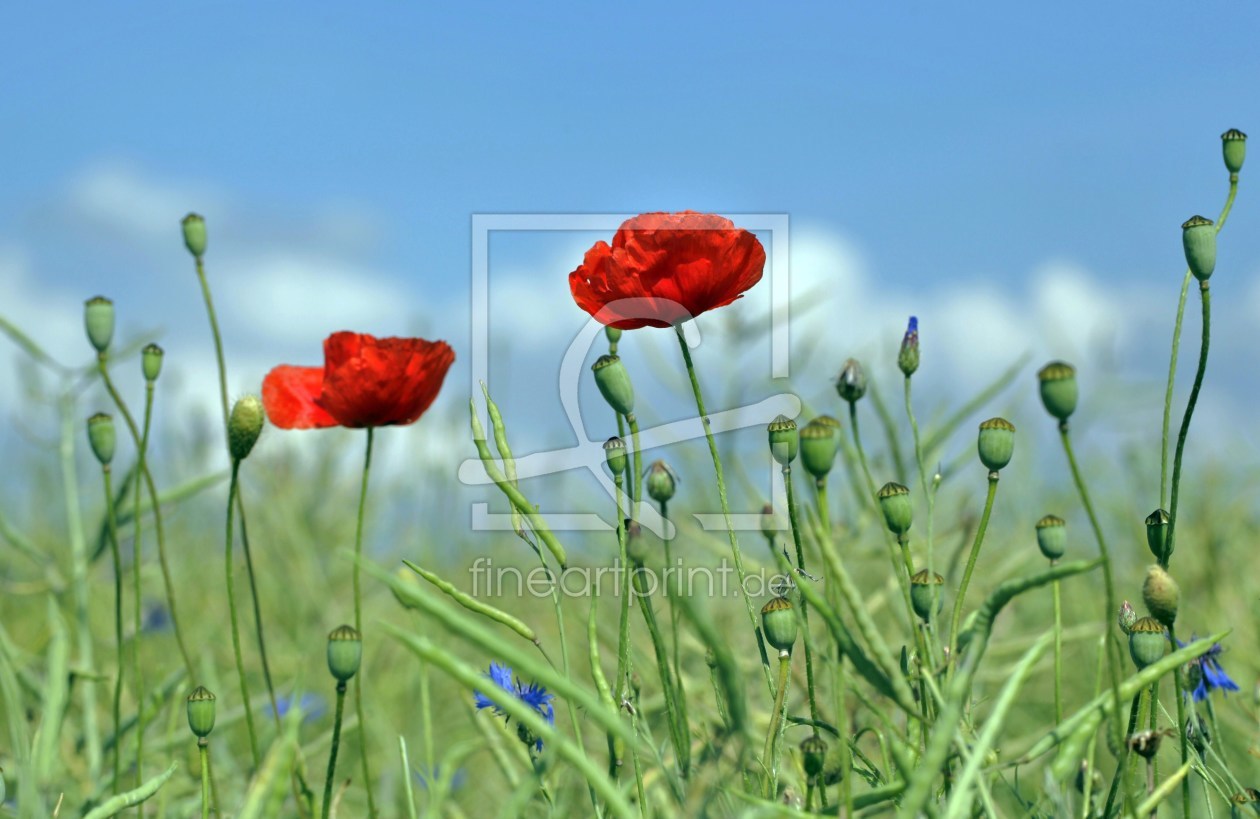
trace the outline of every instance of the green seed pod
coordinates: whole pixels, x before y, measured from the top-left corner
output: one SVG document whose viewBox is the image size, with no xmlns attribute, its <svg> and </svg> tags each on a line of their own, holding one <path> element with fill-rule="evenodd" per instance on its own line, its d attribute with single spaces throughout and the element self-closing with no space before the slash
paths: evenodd
<svg viewBox="0 0 1260 819">
<path fill-rule="evenodd" d="M 920 358 L 918 324 L 917 317 L 910 316 L 908 327 L 901 344 L 898 357 L 898 366 L 904 375 L 908 378 L 919 368 Z"/>
<path fill-rule="evenodd" d="M 1178 610 L 1180 593 L 1178 584 L 1167 571 L 1158 565 L 1153 565 L 1148 568 L 1142 591 L 1144 603 L 1152 616 L 1169 630 L 1173 627 Z"/>
<path fill-rule="evenodd" d="M 667 503 L 674 496 L 679 480 L 677 475 L 669 465 L 662 460 L 656 460 L 648 468 L 644 477 L 644 484 L 649 497 L 659 503 Z"/>
<path fill-rule="evenodd" d="M 206 224 L 203 217 L 195 213 L 188 213 L 181 222 L 185 244 L 190 253 L 196 258 L 201 258 L 205 253 L 207 242 Z"/>
<path fill-rule="evenodd" d="M 821 736 L 814 734 L 805 738 L 800 745 L 803 767 L 808 777 L 812 779 L 823 772 L 828 745 Z"/>
<path fill-rule="evenodd" d="M 648 544 L 642 533 L 641 526 L 637 521 L 627 521 L 626 532 L 627 558 L 636 566 L 641 566 L 646 562 L 650 555 Z"/>
<path fill-rule="evenodd" d="M 188 723 L 191 730 L 199 739 L 203 739 L 209 735 L 214 727 L 216 716 L 216 696 L 203 686 L 198 685 L 189 695 L 186 702 Z"/>
<path fill-rule="evenodd" d="M 327 660 L 329 669 L 333 677 L 343 683 L 353 677 L 359 669 L 362 657 L 362 644 L 359 632 L 349 625 L 343 625 L 336 628 L 329 634 L 327 648 Z"/>
<path fill-rule="evenodd" d="M 591 365 L 598 389 L 608 403 L 617 413 L 628 416 L 634 412 L 634 391 L 629 375 L 619 357 L 614 355 L 602 355 Z"/>
<path fill-rule="evenodd" d="M 625 474 L 628 462 L 626 446 L 624 440 L 616 436 L 612 436 L 603 445 L 607 465 L 616 477 Z"/>
<path fill-rule="evenodd" d="M 1078 388 L 1076 380 L 1076 370 L 1072 365 L 1061 361 L 1053 361 L 1043 367 L 1038 374 L 1042 402 L 1049 414 L 1061 421 L 1066 421 L 1075 410 L 1078 400 Z"/>
<path fill-rule="evenodd" d="M 1216 262 L 1216 230 L 1212 221 L 1197 214 L 1182 224 L 1183 234 L 1183 245 L 1187 264 L 1194 276 L 1201 282 L 1206 282 L 1213 273 Z"/>
<path fill-rule="evenodd" d="M 89 418 L 87 422 L 87 431 L 90 446 L 97 460 L 103 465 L 109 465 L 114 457 L 116 445 L 116 433 L 114 424 L 111 416 L 104 413 L 97 413 Z"/>
<path fill-rule="evenodd" d="M 778 651 L 791 651 L 798 635 L 798 621 L 793 605 L 788 598 L 780 596 L 771 599 L 761 610 L 763 633 L 768 643 Z"/>
<path fill-rule="evenodd" d="M 840 397 L 848 403 L 854 403 L 863 397 L 867 389 L 867 379 L 863 368 L 857 360 L 851 358 L 846 360 L 836 382 L 836 389 Z"/>
<path fill-rule="evenodd" d="M 801 428 L 799 434 L 800 455 L 802 464 L 808 473 L 817 480 L 825 478 L 832 469 L 839 447 L 839 438 L 837 428 L 818 419 L 814 419 Z"/>
<path fill-rule="evenodd" d="M 893 482 L 888 482 L 877 493 L 878 500 L 886 523 L 890 531 L 899 536 L 908 532 L 912 525 L 913 511 L 909 490 L 906 486 Z"/>
<path fill-rule="evenodd" d="M 605 326 L 604 331 L 607 341 L 612 345 L 616 345 L 622 337 L 623 332 L 622 330 L 612 326 Z"/>
<path fill-rule="evenodd" d="M 1013 454 L 1015 426 L 1004 418 L 996 417 L 981 423 L 979 427 L 978 448 L 980 460 L 991 472 L 998 472 L 1008 464 Z"/>
<path fill-rule="evenodd" d="M 1224 162 L 1231 175 L 1238 174 L 1243 166 L 1245 157 L 1247 135 L 1237 129 L 1230 129 L 1221 135 Z"/>
<path fill-rule="evenodd" d="M 96 296 L 86 301 L 84 315 L 86 333 L 92 346 L 100 353 L 105 352 L 111 344 L 115 327 L 115 314 L 113 302 L 109 299 L 102 296 Z"/>
<path fill-rule="evenodd" d="M 1129 634 L 1129 644 L 1131 656 L 1136 666 L 1140 670 L 1160 660 L 1164 655 L 1167 642 L 1164 628 L 1154 617 L 1141 617 L 1134 623 Z"/>
<path fill-rule="evenodd" d="M 941 593 L 943 589 L 944 579 L 939 573 L 930 573 L 926 570 L 921 570 L 913 575 L 910 580 L 910 590 L 912 606 L 916 614 L 925 622 L 930 622 L 941 609 L 943 604 L 943 597 Z"/>
<path fill-rule="evenodd" d="M 768 426 L 768 440 L 772 456 L 776 462 L 783 466 L 789 466 L 798 453 L 799 441 L 796 422 L 783 415 L 778 415 Z"/>
<path fill-rule="evenodd" d="M 145 346 L 142 351 L 142 372 L 147 382 L 151 383 L 156 381 L 160 375 L 164 354 L 163 349 L 154 342 Z"/>
<path fill-rule="evenodd" d="M 1047 515 L 1038 521 L 1035 528 L 1039 548 L 1045 557 L 1052 561 L 1060 559 L 1065 552 L 1066 540 L 1065 520 L 1055 515 Z"/>
<path fill-rule="evenodd" d="M 1168 552 L 1168 533 L 1170 522 L 1170 517 L 1168 512 L 1162 509 L 1157 509 L 1145 519 L 1147 542 L 1150 550 L 1156 559 L 1161 563 L 1167 563 L 1170 556 Z"/>
<path fill-rule="evenodd" d="M 822 784 L 832 787 L 842 781 L 845 767 L 843 755 L 839 743 L 830 747 L 826 755 L 822 777 Z"/>
<path fill-rule="evenodd" d="M 1122 604 L 1117 619 L 1120 630 L 1127 635 L 1131 633 L 1134 625 L 1138 619 L 1134 608 L 1128 600 L 1124 600 Z"/>
<path fill-rule="evenodd" d="M 235 461 L 242 461 L 249 455 L 261 434 L 265 421 L 265 415 L 262 403 L 256 396 L 248 395 L 236 401 L 230 413 L 228 425 L 228 447 L 231 458 Z"/>
</svg>

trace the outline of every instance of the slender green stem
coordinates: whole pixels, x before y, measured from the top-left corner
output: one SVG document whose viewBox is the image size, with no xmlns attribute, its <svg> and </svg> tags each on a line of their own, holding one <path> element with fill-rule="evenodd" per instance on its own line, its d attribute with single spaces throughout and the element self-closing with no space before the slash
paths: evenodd
<svg viewBox="0 0 1260 819">
<path fill-rule="evenodd" d="M 630 413 L 625 417 L 631 432 L 632 462 L 632 470 L 630 478 L 630 495 L 631 499 L 630 516 L 632 520 L 639 520 L 639 504 L 641 500 L 641 493 L 643 480 L 639 425 L 635 413 Z"/>
<path fill-rule="evenodd" d="M 208 750 L 208 740 L 204 737 L 198 739 L 201 777 L 201 819 L 209 819 L 210 813 L 210 784 Z"/>
<path fill-rule="evenodd" d="M 929 572 L 934 572 L 934 508 L 935 494 L 932 490 L 928 479 L 924 454 L 922 446 L 919 428 L 913 409 L 911 398 L 911 376 L 906 376 L 904 380 L 904 393 L 906 413 L 912 430 L 916 463 L 922 490 L 924 494 L 928 512 L 926 543 L 926 567 Z"/>
<path fill-rule="evenodd" d="M 111 469 L 108 464 L 103 464 L 102 468 L 108 529 L 113 561 L 115 589 L 115 636 L 117 671 L 114 685 L 112 710 L 114 743 L 113 744 L 113 768 L 112 793 L 118 793 L 121 776 L 121 755 L 122 751 L 121 730 L 121 696 L 123 673 L 123 617 L 122 580 L 123 574 L 117 530 L 117 525 L 112 488 Z"/>
<path fill-rule="evenodd" d="M 629 678 L 632 672 L 632 658 L 629 636 L 629 622 L 631 577 L 627 549 L 623 496 L 624 482 L 623 476 L 618 475 L 614 477 L 618 547 L 618 561 L 619 603 L 618 658 L 614 689 L 618 709 L 629 696 Z M 610 774 L 615 781 L 623 763 L 624 741 L 615 740 L 613 758 L 610 762 Z M 637 754 L 632 747 L 632 753 Z"/>
<path fill-rule="evenodd" d="M 253 765 L 256 770 L 260 763 L 260 759 L 252 712 L 252 707 L 244 668 L 235 595 L 233 551 L 233 538 L 234 506 L 238 483 L 240 461 L 235 459 L 232 464 L 226 516 L 225 570 L 233 646 L 251 751 Z"/>
<path fill-rule="evenodd" d="M 404 736 L 399 734 L 399 749 L 405 800 L 408 811 L 407 817 L 417 817 L 417 810 L 412 783 L 412 774 L 409 762 L 406 742 Z M 427 664 L 422 664 L 422 672 L 427 679 Z"/>
<path fill-rule="evenodd" d="M 808 606 L 802 598 L 800 605 L 802 621 L 807 683 L 808 699 L 811 720 L 815 723 L 814 732 L 816 736 L 818 732 L 817 724 L 820 718 L 816 700 L 812 642 L 809 629 Z M 802 572 L 807 572 L 806 567 L 794 491 L 794 485 L 790 464 L 786 464 L 781 468 L 785 484 L 790 526 L 794 542 L 797 560 L 797 568 Z"/>
<path fill-rule="evenodd" d="M 1123 805 L 1127 801 L 1131 806 L 1134 802 L 1133 795 L 1130 785 L 1130 767 L 1129 763 L 1130 751 L 1127 740 L 1134 732 L 1139 722 L 1140 709 L 1143 692 L 1140 691 L 1132 697 L 1127 725 L 1124 736 L 1125 740 L 1120 746 L 1116 769 L 1112 778 L 1102 816 L 1110 815 L 1123 780 L 1125 796 L 1121 799 Z"/>
<path fill-rule="evenodd" d="M 1155 680 L 1151 685 L 1149 691 L 1149 699 L 1150 703 L 1148 729 L 1153 732 L 1158 729 L 1158 717 L 1159 703 L 1158 699 L 1159 685 L 1159 680 Z M 1152 761 L 1154 776 L 1158 779 L 1159 771 L 1158 758 L 1156 757 Z"/>
<path fill-rule="evenodd" d="M 133 621 L 134 633 L 132 650 L 133 672 L 133 684 L 137 694 L 136 743 L 136 758 L 135 787 L 140 787 L 143 782 L 144 711 L 143 705 L 144 689 L 140 653 L 141 637 L 143 624 L 142 601 L 141 562 L 142 557 L 141 492 L 142 482 L 140 478 L 146 468 L 146 457 L 150 430 L 154 389 L 152 382 L 147 382 L 141 439 L 138 449 L 137 477 L 135 483 L 133 525 L 133 582 L 134 590 Z M 137 808 L 138 817 L 144 815 L 144 806 L 142 802 Z"/>
<path fill-rule="evenodd" d="M 1177 667 L 1174 671 L 1174 688 L 1173 695 L 1176 703 L 1180 756 L 1182 765 L 1186 765 L 1190 761 L 1189 742 L 1186 732 L 1187 726 L 1187 717 L 1185 705 L 1185 690 L 1183 676 L 1181 669 Z M 1187 777 L 1182 780 L 1181 790 L 1183 814 L 1184 819 L 1190 819 L 1191 815 L 1189 778 Z M 1168 630 L 1168 639 L 1172 651 L 1177 651 L 1179 647 L 1175 635 L 1175 629 L 1171 627 Z"/>
<path fill-rule="evenodd" d="M 661 688 L 666 708 L 666 713 L 680 774 L 684 779 L 688 776 L 690 767 L 690 737 L 679 699 L 679 694 L 669 668 L 668 653 L 657 622 L 645 582 L 640 571 L 642 564 L 635 566 L 633 574 L 634 590 L 653 645 Z"/>
<path fill-rule="evenodd" d="M 1054 623 L 1054 685 L 1055 725 L 1063 721 L 1062 674 L 1062 621 L 1060 581 L 1056 578 L 1052 584 Z"/>
<path fill-rule="evenodd" d="M 280 714 L 267 655 L 260 601 L 247 526 L 243 496 L 238 487 L 238 492 L 236 506 L 240 524 L 240 536 L 247 572 L 253 610 L 256 636 L 264 679 L 272 707 L 272 712 L 278 729 L 280 722 Z"/>
<path fill-rule="evenodd" d="M 692 358 L 681 325 L 675 325 L 676 333 L 708 445 L 715 470 L 718 493 L 733 559 L 739 581 L 740 595 L 744 602 L 748 618 L 755 635 L 762 662 L 763 672 L 769 691 L 775 690 L 770 670 L 768 657 L 754 605 L 746 590 L 746 574 L 738 541 L 731 519 L 722 465 Z"/>
<path fill-rule="evenodd" d="M 338 681 L 336 688 L 336 702 L 334 726 L 324 789 L 321 817 L 328 819 L 330 813 L 332 797 L 332 787 L 335 775 L 336 761 L 339 749 L 343 716 L 345 696 L 347 686 L 345 681 Z M 370 783 L 365 783 L 370 793 L 371 788 Z"/>
<path fill-rule="evenodd" d="M 957 592 L 951 618 L 950 639 L 950 658 L 954 659 L 959 633 L 959 626 L 967 589 L 984 539 L 994 502 L 1000 474 L 996 470 L 989 473 L 986 499 L 981 519 L 973 540 L 965 567 L 963 577 Z"/>
<path fill-rule="evenodd" d="M 222 342 L 212 298 L 205 273 L 203 259 L 200 255 L 195 260 L 196 270 L 212 334 L 219 377 L 220 397 L 225 436 L 229 417 L 229 412 L 226 368 Z"/>
<path fill-rule="evenodd" d="M 777 776 L 776 742 L 782 722 L 786 696 L 790 680 L 789 674 L 791 654 L 787 651 L 780 651 L 778 678 L 773 709 L 767 731 L 762 763 L 767 775 L 766 798 L 774 798 Z"/>
<path fill-rule="evenodd" d="M 664 548 L 665 560 L 665 586 L 669 609 L 671 629 L 671 642 L 673 650 L 673 672 L 680 685 L 682 677 L 681 666 L 681 655 L 678 624 L 679 616 L 675 600 L 675 592 L 681 589 L 681 579 L 672 561 L 671 546 L 672 539 L 669 532 L 670 522 L 667 502 L 661 501 L 659 505 L 659 510 L 664 526 L 665 535 L 662 539 Z"/>
<path fill-rule="evenodd" d="M 356 629 L 366 644 L 362 625 L 361 580 L 362 551 L 366 501 L 368 491 L 374 436 L 374 427 L 368 427 L 360 494 L 356 522 L 355 545 L 355 565 L 353 575 L 353 592 Z M 376 812 L 373 793 L 374 781 L 370 774 L 367 734 L 367 724 L 365 720 L 362 701 L 363 675 L 364 668 L 355 676 L 355 704 L 358 721 L 361 746 L 361 762 L 364 786 L 367 792 L 369 817 L 376 817 Z"/>
<path fill-rule="evenodd" d="M 1179 432 L 1175 452 L 1171 486 L 1171 500 L 1169 510 L 1169 521 L 1167 546 L 1165 563 L 1170 559 L 1175 547 L 1175 538 L 1180 482 L 1184 450 L 1193 413 L 1196 406 L 1206 369 L 1210 343 L 1211 303 L 1209 281 L 1204 279 L 1200 284 L 1202 312 L 1202 332 L 1200 353 L 1196 373 Z M 1188 779 L 1182 783 L 1188 788 Z"/>
</svg>

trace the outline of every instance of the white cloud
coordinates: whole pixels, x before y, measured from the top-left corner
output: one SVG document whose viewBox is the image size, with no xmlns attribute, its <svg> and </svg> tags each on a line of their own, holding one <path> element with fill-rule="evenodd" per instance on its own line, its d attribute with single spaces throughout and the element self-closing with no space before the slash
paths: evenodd
<svg viewBox="0 0 1260 819">
<path fill-rule="evenodd" d="M 220 211 L 223 207 L 222 198 L 208 189 L 172 185 L 149 177 L 129 164 L 112 161 L 92 167 L 73 181 L 68 195 L 70 207 L 76 214 L 104 227 L 131 237 L 145 239 L 159 238 L 165 243 L 170 243 L 178 221 L 195 206 L 200 211 Z"/>
</svg>

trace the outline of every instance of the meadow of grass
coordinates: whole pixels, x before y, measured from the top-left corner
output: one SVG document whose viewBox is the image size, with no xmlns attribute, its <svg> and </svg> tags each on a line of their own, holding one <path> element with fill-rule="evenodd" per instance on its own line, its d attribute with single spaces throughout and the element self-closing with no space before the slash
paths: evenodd
<svg viewBox="0 0 1260 819">
<path fill-rule="evenodd" d="M 261 402 L 223 397 L 222 416 L 149 428 L 147 402 L 164 400 L 150 339 L 113 338 L 113 313 L 127 303 L 88 302 L 83 360 L 60 363 L 42 351 L 39 329 L 0 315 L 3 334 L 24 356 L 24 414 L 11 422 L 34 439 L 26 460 L 8 464 L 11 492 L 1 500 L 0 759 L 7 794 L 0 815 L 29 816 L 694 816 L 778 815 L 1223 816 L 1256 812 L 1260 709 L 1254 697 L 1257 602 L 1245 573 L 1260 529 L 1252 499 L 1258 472 L 1245 458 L 1212 461 L 1195 453 L 1192 410 L 1206 379 L 1215 243 L 1234 201 L 1245 138 L 1231 130 L 1223 142 L 1230 185 L 1222 212 L 1209 223 L 1186 222 L 1182 304 L 1169 292 L 1169 336 L 1174 342 L 1168 402 L 1125 422 L 1149 430 L 1146 447 L 1119 453 L 1090 446 L 1107 413 L 1088 360 L 1050 366 L 1018 359 L 977 396 L 912 392 L 921 344 L 930 361 L 930 314 L 900 342 L 897 370 L 868 372 L 836 355 L 834 384 L 797 374 L 791 391 L 816 397 L 796 420 L 764 418 L 767 428 L 686 441 L 636 459 L 634 387 L 662 376 L 636 360 L 635 333 L 608 332 L 590 356 L 603 394 L 618 500 L 594 491 L 567 500 L 618 522 L 614 532 L 554 531 L 539 510 L 556 506 L 550 479 L 515 480 L 512 417 L 501 418 L 489 392 L 439 394 L 433 412 L 473 407 L 468 437 L 446 443 L 481 461 L 502 492 L 491 506 L 514 515 L 514 531 L 473 531 L 456 476 L 424 467 L 365 476 L 364 444 L 379 436 L 425 436 L 425 424 L 300 434 L 264 427 Z M 655 572 L 673 565 L 699 571 L 691 585 L 626 596 L 627 574 L 609 573 L 575 593 L 595 571 L 627 562 Z M 758 526 L 702 528 L 694 514 L 720 511 L 715 462 L 721 456 L 725 491 L 744 504 L 773 501 Z M 694 350 L 695 379 L 714 411 L 739 403 L 715 350 Z M 204 234 L 195 219 L 184 233 L 209 306 Z M 148 394 L 110 393 L 118 371 L 147 367 Z M 570 578 L 565 592 L 518 593 L 515 576 Z M 788 480 L 765 498 L 756 481 L 773 457 Z M 739 572 L 779 582 L 744 596 L 733 581 Z M 302 435 L 300 445 L 250 450 L 258 436 Z M 1202 317 L 1202 335 L 1181 334 L 1182 312 Z M 661 513 L 674 524 L 666 543 L 648 520 Z M 691 397 L 681 354 L 670 382 Z M 487 560 L 508 585 L 488 590 Z M 710 592 L 711 577 L 727 578 L 727 594 Z M 1241 690 L 1226 694 L 1222 667 Z"/>
</svg>

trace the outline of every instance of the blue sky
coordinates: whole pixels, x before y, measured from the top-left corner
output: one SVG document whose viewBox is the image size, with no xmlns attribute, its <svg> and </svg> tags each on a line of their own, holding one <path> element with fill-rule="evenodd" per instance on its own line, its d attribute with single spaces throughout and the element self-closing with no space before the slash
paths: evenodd
<svg viewBox="0 0 1260 819">
<path fill-rule="evenodd" d="M 467 393 L 470 220 L 473 213 L 627 213 L 688 208 L 727 213 L 788 213 L 793 227 L 793 280 L 821 289 L 823 319 L 796 332 L 827 334 L 830 372 L 851 352 L 886 356 L 911 312 L 923 321 L 926 363 L 940 354 L 936 378 L 981 384 L 1024 349 L 1039 357 L 1099 355 L 1140 382 L 1158 382 L 1182 270 L 1179 223 L 1196 212 L 1215 217 L 1226 189 L 1217 136 L 1227 128 L 1260 129 L 1260 53 L 1254 47 L 1260 9 L 1239 3 L 1136 7 L 1119 4 L 837 4 L 776 8 L 761 4 L 500 4 L 390 5 L 207 3 L 191 6 L 145 2 L 120 5 L 29 4 L 9 10 L 0 32 L 0 142 L 7 156 L 0 188 L 0 310 L 64 357 L 82 356 L 81 300 L 100 291 L 116 298 L 123 333 L 159 331 L 186 388 L 206 394 L 208 355 L 202 314 L 177 224 L 187 210 L 205 212 L 211 228 L 208 263 L 223 312 L 236 393 L 255 388 L 271 362 L 318 363 L 321 338 L 339 328 L 448 337 L 458 351 L 456 389 Z M 497 297 L 518 308 L 507 369 L 517 375 L 556 367 L 555 347 L 582 325 L 564 282 L 592 235 L 512 243 L 493 263 Z M 1260 313 L 1260 210 L 1245 170 L 1242 192 L 1222 245 L 1217 277 L 1220 365 L 1204 412 L 1228 413 L 1257 391 L 1246 362 Z M 525 414 L 536 399 L 523 389 L 502 397 L 508 407 Z M 14 387 L 6 351 L 0 387 Z"/>
</svg>

